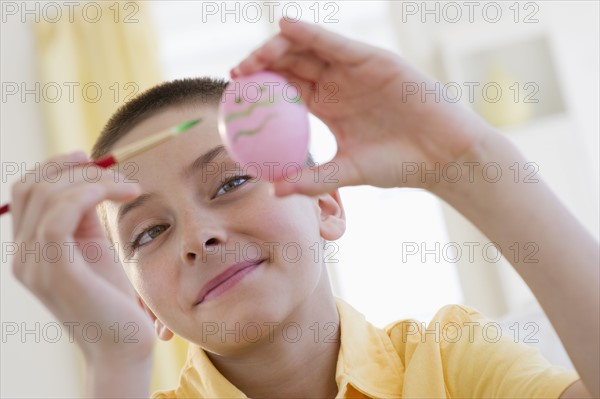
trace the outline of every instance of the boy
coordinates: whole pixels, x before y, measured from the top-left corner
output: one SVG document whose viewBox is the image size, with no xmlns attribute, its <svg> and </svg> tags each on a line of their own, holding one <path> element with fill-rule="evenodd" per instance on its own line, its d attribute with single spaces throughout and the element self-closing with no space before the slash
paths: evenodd
<svg viewBox="0 0 600 399">
<path fill-rule="evenodd" d="M 430 167 L 436 163 L 495 162 L 505 168 L 522 158 L 512 145 L 475 115 L 451 103 L 426 103 L 403 97 L 402 82 L 430 82 L 392 54 L 350 41 L 308 24 L 280 22 L 282 31 L 232 70 L 232 78 L 268 68 L 300 84 L 308 108 L 328 125 L 338 141 L 336 184 L 312 181 L 314 174 L 305 172 L 298 183 L 276 182 L 272 196 L 269 183 L 246 176 L 221 149 L 214 116 L 224 83 L 206 80 L 170 83 L 152 90 L 125 106 L 109 123 L 94 150 L 94 158 L 154 132 L 200 116 L 204 121 L 189 133 L 134 158 L 136 184 L 115 181 L 109 173 L 93 186 L 83 181 L 16 185 L 13 192 L 15 236 L 25 242 L 76 241 L 82 245 L 92 240 L 108 250 L 110 245 L 93 207 L 105 199 L 105 227 L 118 247 L 123 267 L 108 256 L 92 265 L 82 257 L 44 269 L 15 261 L 14 272 L 62 320 L 133 323 L 139 325 L 138 344 L 113 343 L 109 337 L 97 343 L 79 342 L 88 364 L 90 394 L 99 397 L 139 397 L 147 395 L 153 333 L 145 315 L 136 307 L 131 287 L 121 273 L 124 269 L 160 339 L 169 339 L 174 332 L 192 342 L 179 387 L 158 397 L 598 397 L 598 245 L 542 183 L 533 185 L 504 181 L 492 185 L 482 181 L 436 182 L 402 174 L 402 161 Z M 582 379 L 576 374 L 552 367 L 527 347 L 503 340 L 493 343 L 482 339 L 481 327 L 486 321 L 471 308 L 454 306 L 442 308 L 431 322 L 458 327 L 455 341 L 447 342 L 414 328 L 410 322 L 397 322 L 383 331 L 368 324 L 350 306 L 332 296 L 324 265 L 313 257 L 310 246 L 341 237 L 345 228 L 345 217 L 337 187 L 361 184 L 389 187 L 409 186 L 429 189 L 467 216 L 493 241 L 500 243 L 536 241 L 540 248 L 538 265 L 513 264 L 537 297 L 553 323 Z M 336 103 L 314 102 L 311 89 L 330 81 L 339 87 Z M 291 262 L 282 247 L 291 244 L 303 255 Z M 564 235 L 578 241 L 578 249 L 561 247 Z M 77 153 L 57 160 L 87 161 Z"/>
</svg>

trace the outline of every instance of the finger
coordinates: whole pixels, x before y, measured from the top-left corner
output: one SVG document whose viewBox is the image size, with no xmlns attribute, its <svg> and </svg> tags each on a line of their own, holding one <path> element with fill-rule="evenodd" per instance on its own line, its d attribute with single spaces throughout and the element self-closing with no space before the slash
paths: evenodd
<svg viewBox="0 0 600 399">
<path fill-rule="evenodd" d="M 279 23 L 282 35 L 295 45 L 316 52 L 324 61 L 352 64 L 363 62 L 373 51 L 372 47 L 357 41 L 352 40 L 340 35 L 327 30 L 317 25 L 306 23 L 301 21 L 291 22 L 285 19 L 281 19 Z"/>
<path fill-rule="evenodd" d="M 290 41 L 282 36 L 277 34 L 251 53 L 251 54 L 239 63 L 237 67 L 233 68 L 230 74 L 233 79 L 238 77 L 255 73 L 264 69 L 282 56 L 290 47 Z"/>
<path fill-rule="evenodd" d="M 363 184 L 360 174 L 352 162 L 347 158 L 335 158 L 331 161 L 319 166 L 306 168 L 301 171 L 300 176 L 285 176 L 281 179 L 274 182 L 273 192 L 277 196 L 283 196 L 296 193 L 311 196 L 332 192 L 341 187 Z"/>
<path fill-rule="evenodd" d="M 67 275 L 60 272 L 73 267 L 69 264 L 74 262 L 69 251 L 63 251 L 60 258 L 54 260 L 44 259 L 44 261 L 52 262 L 53 269 L 50 275 L 38 269 L 39 259 L 39 254 L 35 256 L 36 261 L 31 263 L 31 253 L 24 257 L 20 254 L 24 246 L 30 250 L 34 248 L 40 252 L 40 244 L 55 243 L 61 246 L 72 237 L 78 225 L 79 220 L 85 217 L 98 217 L 95 211 L 95 205 L 105 198 L 111 198 L 117 200 L 126 200 L 136 195 L 130 187 L 122 187 L 124 185 L 81 182 L 68 188 L 60 193 L 55 203 L 40 218 L 34 234 L 28 237 L 18 246 L 18 250 L 14 257 L 13 266 L 13 272 L 16 278 L 39 295 L 44 295 L 46 289 L 53 284 L 48 281 L 57 276 L 61 276 L 61 283 L 65 283 Z M 83 268 L 78 268 L 77 274 L 86 273 Z"/>
<path fill-rule="evenodd" d="M 22 216 L 19 224 L 15 229 L 15 238 L 27 239 L 31 238 L 41 216 L 47 209 L 48 204 L 57 192 L 67 189 L 69 185 L 72 185 L 83 180 L 82 174 L 78 173 L 71 175 L 63 175 L 57 180 L 48 176 L 42 180 L 31 184 L 27 196 L 27 200 L 22 212 Z"/>
<path fill-rule="evenodd" d="M 130 184 L 119 184 L 110 179 L 106 179 L 94 183 L 82 182 L 54 196 L 48 205 L 48 210 L 43 214 L 36 230 L 42 241 L 54 241 L 61 240 L 67 237 L 72 237 L 84 218 L 98 218 L 95 207 L 104 200 L 109 200 L 121 202 L 133 199 L 139 194 L 139 186 Z"/>
<path fill-rule="evenodd" d="M 85 185 L 113 185 L 138 186 L 134 184 L 124 184 L 122 179 L 118 179 L 119 183 L 115 183 L 112 175 L 113 171 L 104 170 L 97 168 L 101 174 L 99 179 L 89 180 L 88 172 L 79 174 L 80 170 L 72 176 L 63 176 L 62 180 L 55 182 L 44 182 L 33 189 L 27 207 L 23 216 L 22 222 L 17 231 L 18 236 L 27 239 L 35 235 L 35 231 L 39 222 L 40 217 L 52 207 L 64 200 L 61 194 L 68 191 L 70 186 Z M 69 205 L 68 201 L 65 205 Z"/>
<path fill-rule="evenodd" d="M 323 74 L 324 70 L 328 67 L 327 63 L 312 53 L 287 53 L 273 63 L 269 68 L 270 70 L 277 71 L 286 71 L 300 78 L 310 82 L 317 82 Z"/>
<path fill-rule="evenodd" d="M 326 30 L 316 25 L 306 23 L 301 21 L 293 22 L 281 18 L 280 23 L 281 32 L 258 48 L 231 70 L 231 77 L 234 79 L 240 76 L 248 75 L 269 68 L 288 51 L 300 53 L 314 52 L 323 62 L 330 63 L 336 62 L 351 65 L 357 64 L 367 60 L 372 55 L 374 48 L 370 46 Z"/>
<path fill-rule="evenodd" d="M 23 218 L 23 213 L 29 201 L 31 192 L 34 187 L 42 181 L 54 181 L 59 173 L 63 174 L 63 171 L 76 165 L 87 161 L 87 157 L 83 151 L 79 151 L 72 153 L 63 155 L 52 158 L 36 166 L 35 171 L 30 171 L 33 173 L 27 173 L 24 180 L 12 184 L 11 203 L 10 207 L 13 221 L 13 237 L 16 237 Z"/>
</svg>

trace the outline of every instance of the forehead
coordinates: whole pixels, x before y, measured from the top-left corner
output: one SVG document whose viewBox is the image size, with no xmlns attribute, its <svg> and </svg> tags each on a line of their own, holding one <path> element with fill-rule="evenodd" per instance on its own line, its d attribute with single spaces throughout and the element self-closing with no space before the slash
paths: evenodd
<svg viewBox="0 0 600 399">
<path fill-rule="evenodd" d="M 113 149 L 117 149 L 193 119 L 200 119 L 200 123 L 183 133 L 117 165 L 120 172 L 129 178 L 141 184 L 143 189 L 151 181 L 153 176 L 177 173 L 188 163 L 193 161 L 196 157 L 222 143 L 217 126 L 217 107 L 210 105 L 195 106 L 187 105 L 183 107 L 171 107 L 152 116 L 137 125 L 115 144 Z"/>
<path fill-rule="evenodd" d="M 184 137 L 194 136 L 202 141 L 213 140 L 220 140 L 217 128 L 217 105 L 205 104 L 184 104 L 182 105 L 169 107 L 157 112 L 148 118 L 137 124 L 115 143 L 112 150 L 122 147 L 154 134 L 173 127 L 190 120 L 200 118 L 201 122 L 186 132 L 178 136 L 176 140 L 171 140 L 131 159 L 143 158 L 145 154 L 152 153 L 164 148 L 169 148 L 169 144 L 173 142 L 179 142 Z"/>
</svg>

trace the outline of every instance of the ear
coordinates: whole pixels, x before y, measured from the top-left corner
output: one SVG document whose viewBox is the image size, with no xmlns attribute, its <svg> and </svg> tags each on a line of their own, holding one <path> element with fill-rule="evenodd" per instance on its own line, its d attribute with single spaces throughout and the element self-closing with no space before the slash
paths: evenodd
<svg viewBox="0 0 600 399">
<path fill-rule="evenodd" d="M 141 297 L 137 294 L 138 303 L 146 313 L 150 316 L 153 321 L 155 329 L 156 334 L 158 338 L 164 341 L 169 341 L 175 334 L 165 326 L 145 303 Z"/>
<path fill-rule="evenodd" d="M 340 238 L 344 234 L 346 227 L 346 223 L 345 214 L 340 195 L 338 190 L 333 191 L 335 192 L 320 195 L 317 197 L 318 201 L 318 205 L 320 212 L 320 232 L 322 237 L 326 240 L 332 241 Z"/>
</svg>

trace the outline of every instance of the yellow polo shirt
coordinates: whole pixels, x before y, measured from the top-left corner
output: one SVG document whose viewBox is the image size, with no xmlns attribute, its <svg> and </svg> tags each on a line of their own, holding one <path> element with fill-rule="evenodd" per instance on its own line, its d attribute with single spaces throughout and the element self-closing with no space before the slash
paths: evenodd
<svg viewBox="0 0 600 399">
<path fill-rule="evenodd" d="M 364 316 L 342 300 L 336 297 L 336 303 L 340 318 L 341 341 L 336 371 L 336 380 L 339 390 L 337 398 L 558 398 L 567 387 L 579 379 L 577 373 L 549 364 L 536 349 L 513 341 L 513 337 L 503 336 L 499 326 L 470 307 L 455 305 L 448 305 L 439 310 L 427 327 L 414 320 L 403 320 L 392 323 L 384 329 L 377 328 L 365 320 Z M 187 361 L 182 371 L 178 388 L 173 390 L 155 393 L 153 398 L 248 398 L 216 369 L 202 349 L 196 345 L 190 345 Z"/>
</svg>

